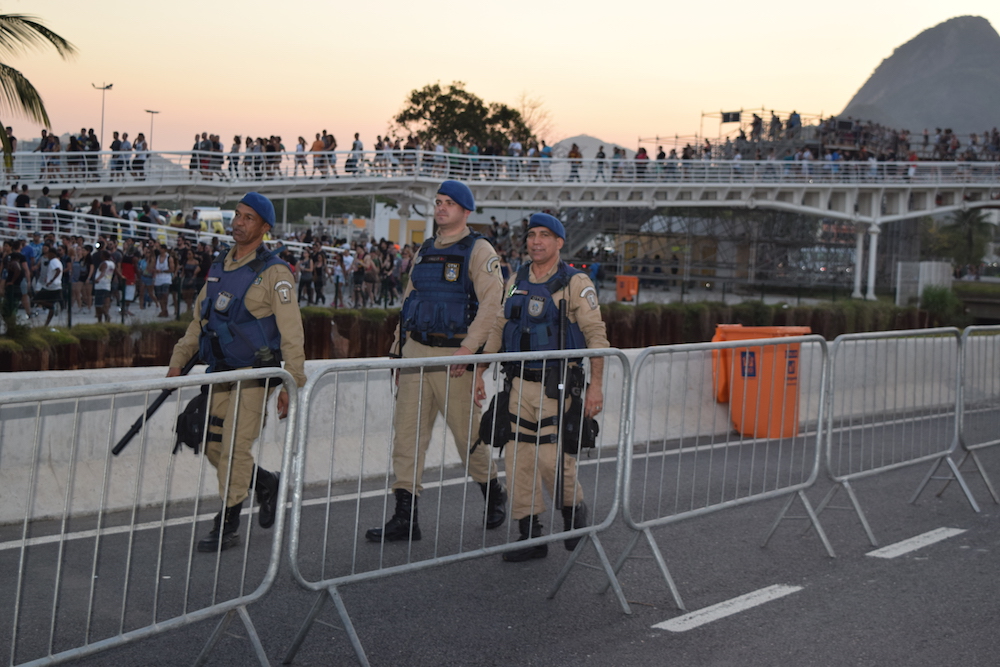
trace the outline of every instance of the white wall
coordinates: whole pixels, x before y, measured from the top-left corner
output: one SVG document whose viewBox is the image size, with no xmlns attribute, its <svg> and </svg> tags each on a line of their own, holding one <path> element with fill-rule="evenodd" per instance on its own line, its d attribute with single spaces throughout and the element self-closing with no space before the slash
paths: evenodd
<svg viewBox="0 0 1000 667">
<path fill-rule="evenodd" d="M 149 422 L 145 437 L 138 435 L 119 457 L 109 457 L 109 450 L 140 415 L 146 397 L 134 394 L 117 397 L 113 406 L 109 397 L 90 393 L 78 402 L 65 400 L 39 405 L 0 405 L 0 524 L 22 520 L 26 511 L 33 517 L 61 515 L 65 503 L 72 514 L 94 512 L 99 508 L 124 508 L 159 504 L 166 494 L 170 500 L 217 497 L 215 473 L 205 460 L 187 449 L 173 457 L 173 423 L 179 407 L 171 398 Z M 365 479 L 365 488 L 380 489 L 391 480 L 390 463 L 393 397 L 389 371 L 358 371 L 325 376 L 311 399 L 305 471 L 306 484 Z M 956 362 L 953 339 L 909 339 L 890 350 L 884 341 L 853 344 L 838 356 L 832 404 L 836 418 L 910 407 L 945 405 L 955 400 Z M 702 436 L 732 439 L 729 405 L 714 402 L 710 351 L 657 354 L 637 376 L 634 442 L 667 441 Z M 164 377 L 163 367 L 85 371 L 0 374 L 0 393 Z M 799 385 L 799 420 L 804 428 L 814 428 L 819 406 L 820 354 L 818 345 L 801 346 Z M 613 357 L 606 364 L 605 409 L 600 418 L 602 445 L 616 445 L 626 396 L 620 363 Z M 273 397 L 258 459 L 267 469 L 279 468 L 286 423 L 273 418 Z M 427 456 L 428 480 L 439 466 L 460 463 L 457 453 L 439 417 Z M 318 374 L 332 362 L 310 361 L 305 368 L 311 377 Z M 492 395 L 492 371 L 487 371 L 487 391 Z M 640 350 L 628 350 L 625 355 L 633 362 Z M 181 406 L 196 390 L 186 389 Z"/>
</svg>

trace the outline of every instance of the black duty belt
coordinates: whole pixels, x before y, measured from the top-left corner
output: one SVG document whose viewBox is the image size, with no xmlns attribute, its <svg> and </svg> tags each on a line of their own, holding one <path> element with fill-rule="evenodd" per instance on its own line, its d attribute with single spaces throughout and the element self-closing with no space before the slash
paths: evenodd
<svg viewBox="0 0 1000 667">
<path fill-rule="evenodd" d="M 546 369 L 531 369 L 518 362 L 504 362 L 503 369 L 509 380 L 517 377 L 530 382 L 543 382 L 543 372 L 545 379 L 554 374 L 557 376 L 561 376 L 561 369 L 557 366 Z M 572 366 L 578 365 L 579 359 L 570 360 Z"/>
<path fill-rule="evenodd" d="M 448 338 L 444 336 L 434 335 L 424 335 L 418 332 L 411 332 L 407 334 L 410 339 L 422 344 L 433 347 L 458 348 L 463 345 L 464 339 L 454 338 Z"/>
</svg>

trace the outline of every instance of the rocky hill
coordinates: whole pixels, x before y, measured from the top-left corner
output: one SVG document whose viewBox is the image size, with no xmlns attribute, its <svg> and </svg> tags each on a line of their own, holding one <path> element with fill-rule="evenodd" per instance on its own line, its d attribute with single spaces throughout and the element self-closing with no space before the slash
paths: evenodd
<svg viewBox="0 0 1000 667">
<path fill-rule="evenodd" d="M 949 20 L 926 30 L 896 49 L 891 56 L 883 61 L 844 109 L 841 115 L 879 122 L 900 129 L 906 128 L 917 134 L 925 128 L 948 127 L 959 133 L 981 132 L 1000 125 L 1000 36 L 990 23 L 982 17 L 960 16 Z"/>
</svg>

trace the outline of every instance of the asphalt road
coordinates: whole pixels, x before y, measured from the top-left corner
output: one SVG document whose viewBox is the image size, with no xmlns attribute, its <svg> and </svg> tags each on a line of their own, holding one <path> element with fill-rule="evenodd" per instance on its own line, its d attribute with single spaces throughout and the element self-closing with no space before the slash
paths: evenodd
<svg viewBox="0 0 1000 667">
<path fill-rule="evenodd" d="M 679 611 L 642 541 L 618 577 L 634 612 L 625 616 L 612 593 L 597 593 L 604 581 L 602 571 L 576 567 L 553 601 L 545 596 L 569 554 L 556 541 L 545 559 L 519 564 L 504 563 L 495 555 L 372 581 L 345 585 L 339 590 L 372 665 L 548 665 L 741 665 L 909 665 L 997 665 L 1000 635 L 995 629 L 1000 610 L 995 579 L 1000 551 L 1000 513 L 975 474 L 967 477 L 983 512 L 975 514 L 955 484 L 937 498 L 938 481 L 913 505 L 906 503 L 927 470 L 922 465 L 859 481 L 854 486 L 882 547 L 945 528 L 963 531 L 893 558 L 876 558 L 853 512 L 828 509 L 820 518 L 838 556 L 830 559 L 813 533 L 802 534 L 803 523 L 784 522 L 766 549 L 759 545 L 783 502 L 777 499 L 683 522 L 653 531 L 691 615 Z M 272 589 L 248 609 L 272 664 L 279 664 L 316 596 L 299 588 L 284 562 Z M 218 621 L 212 619 L 73 662 L 80 665 L 180 665 L 192 663 Z M 332 604 L 327 604 L 295 659 L 295 665 L 356 665 L 357 660 Z M 208 658 L 209 665 L 251 665 L 257 662 L 242 626 L 235 620 Z M 10 623 L 10 586 L 17 550 L 0 551 L 0 579 L 4 628 Z M 19 626 L 23 637 L 48 630 L 49 616 L 31 617 L 33 605 L 45 610 L 44 600 L 34 600 L 28 586 Z M 687 630 L 657 628 L 664 621 L 691 619 L 724 602 L 734 612 Z M 599 536 L 612 559 L 623 551 L 631 534 L 620 520 Z M 740 611 L 735 599 L 779 585 L 785 596 Z M 249 579 L 259 576 L 267 541 L 252 542 Z M 1000 481 L 1000 447 L 980 453 L 987 470 Z M 823 479 L 807 494 L 815 505 L 830 486 Z M 87 559 L 87 554 L 67 551 L 62 562 L 68 576 L 74 558 Z M 0 655 L 5 662 L 10 656 L 9 633 L 0 636 Z M 99 610 L 97 622 L 114 622 L 118 608 Z M 369 509 L 381 512 L 381 499 L 374 498 Z M 133 602 L 140 609 L 151 601 L 138 597 Z M 592 548 L 583 559 L 596 564 Z M 82 596 L 87 582 L 77 583 Z"/>
</svg>

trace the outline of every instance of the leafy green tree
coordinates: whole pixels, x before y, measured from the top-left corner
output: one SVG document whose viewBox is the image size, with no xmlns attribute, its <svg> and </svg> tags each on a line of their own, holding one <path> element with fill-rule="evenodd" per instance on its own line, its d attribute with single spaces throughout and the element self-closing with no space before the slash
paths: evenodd
<svg viewBox="0 0 1000 667">
<path fill-rule="evenodd" d="M 411 91 L 401 111 L 395 116 L 394 120 L 401 132 L 414 135 L 421 143 L 429 141 L 447 146 L 475 144 L 483 148 L 489 141 L 499 148 L 505 148 L 511 139 L 527 142 L 534 138 L 519 111 L 501 103 L 487 103 L 479 97 L 466 90 L 464 82 L 454 82 L 445 88 L 436 83 Z"/>
<path fill-rule="evenodd" d="M 0 58 L 6 59 L 11 56 L 19 55 L 30 49 L 51 45 L 63 59 L 76 54 L 76 47 L 68 41 L 45 26 L 35 17 L 18 14 L 0 14 Z M 0 61 L 0 114 L 6 115 L 10 114 L 23 116 L 47 128 L 52 126 L 39 92 L 21 72 Z M 5 132 L 0 132 L 5 162 L 10 168 L 12 148 Z M 6 124 L 0 119 L 0 126 Z"/>
<path fill-rule="evenodd" d="M 942 226 L 924 223 L 921 228 L 921 256 L 925 259 L 950 259 L 960 266 L 979 264 L 985 254 L 987 243 L 992 239 L 993 231 L 992 225 L 986 221 L 984 213 L 979 209 L 955 212 Z"/>
</svg>

